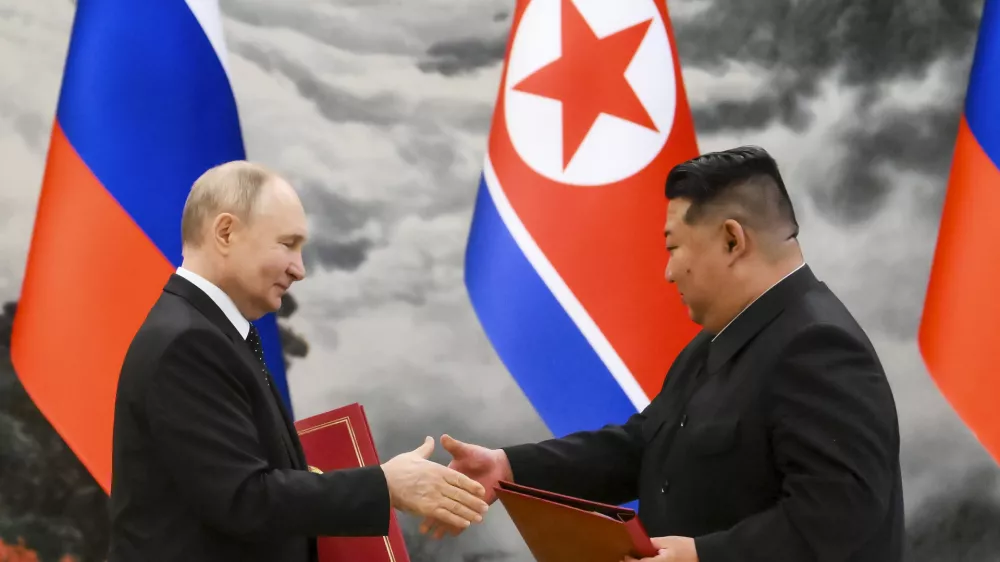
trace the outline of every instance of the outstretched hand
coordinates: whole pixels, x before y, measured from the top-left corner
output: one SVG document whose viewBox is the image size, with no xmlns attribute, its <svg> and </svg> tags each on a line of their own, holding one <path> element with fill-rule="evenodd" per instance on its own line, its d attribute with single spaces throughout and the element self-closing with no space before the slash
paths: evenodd
<svg viewBox="0 0 1000 562">
<path fill-rule="evenodd" d="M 434 439 L 428 436 L 423 445 L 412 451 L 398 455 L 382 465 L 388 486 L 392 506 L 402 511 L 434 519 L 455 529 L 463 530 L 471 524 L 480 522 L 488 507 L 485 500 L 486 490 L 480 483 L 457 471 L 428 460 L 434 448 Z"/>
<path fill-rule="evenodd" d="M 491 504 L 497 499 L 494 489 L 501 480 L 513 481 L 513 476 L 509 461 L 502 449 L 490 449 L 477 445 L 465 443 L 446 434 L 441 437 L 441 444 L 453 458 L 448 467 L 466 476 L 482 486 L 485 492 L 483 499 L 487 504 Z M 447 532 L 454 536 L 460 533 L 465 527 L 457 527 L 439 519 L 429 517 L 424 520 L 420 527 L 421 534 L 433 531 L 433 537 L 439 539 Z"/>
<path fill-rule="evenodd" d="M 446 434 L 441 437 L 441 444 L 453 458 L 448 467 L 465 475 L 479 483 L 485 490 L 484 500 L 490 505 L 496 500 L 495 488 L 501 480 L 511 481 L 513 477 L 511 468 L 505 453 L 500 449 L 489 449 L 478 445 L 465 443 Z"/>
</svg>

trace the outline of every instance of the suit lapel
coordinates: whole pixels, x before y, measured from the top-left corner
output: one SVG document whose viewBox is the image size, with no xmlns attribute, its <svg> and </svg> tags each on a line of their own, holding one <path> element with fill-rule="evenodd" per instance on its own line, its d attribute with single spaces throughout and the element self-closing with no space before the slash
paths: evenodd
<svg viewBox="0 0 1000 562">
<path fill-rule="evenodd" d="M 258 376 L 254 377 L 260 389 L 272 398 L 272 403 L 277 412 L 272 412 L 279 420 L 285 431 L 279 432 L 285 445 L 292 466 L 296 468 L 303 468 L 304 463 L 299 460 L 299 447 L 296 446 L 297 440 L 293 440 L 292 435 L 294 428 L 290 421 L 290 417 L 285 409 L 282 398 L 277 392 L 273 384 L 269 384 L 265 378 L 260 364 L 250 348 L 244 341 L 239 340 L 233 343 L 237 348 L 239 354 L 244 361 Z"/>
<path fill-rule="evenodd" d="M 261 367 L 246 341 L 225 314 L 206 293 L 180 275 L 172 274 L 163 290 L 183 298 L 215 325 L 225 333 L 244 362 L 257 376 L 253 377 L 261 391 L 272 397 L 272 417 L 276 419 L 285 430 L 279 432 L 292 466 L 303 470 L 306 466 L 303 453 L 295 432 L 294 426 L 280 396 L 272 384 L 269 385 L 262 375 Z"/>
<path fill-rule="evenodd" d="M 265 384 L 276 405 L 285 430 L 282 434 L 294 468 L 304 469 L 307 467 L 303 451 L 294 426 L 294 422 L 285 406 L 284 400 L 278 392 L 268 373 L 268 379 Z M 251 352 L 250 357 L 254 360 L 254 364 L 260 369 L 259 361 L 258 363 Z"/>
<path fill-rule="evenodd" d="M 690 352 L 680 356 L 668 376 L 661 393 L 664 399 L 650 414 L 647 421 L 649 429 L 644 432 L 647 442 L 656 436 L 664 426 L 670 425 L 676 427 L 690 399 L 711 375 L 717 372 L 741 349 L 783 311 L 785 307 L 810 288 L 819 284 L 808 266 L 804 266 L 760 297 L 739 316 L 713 342 L 711 333 L 702 332 L 693 339 L 689 345 Z"/>
</svg>

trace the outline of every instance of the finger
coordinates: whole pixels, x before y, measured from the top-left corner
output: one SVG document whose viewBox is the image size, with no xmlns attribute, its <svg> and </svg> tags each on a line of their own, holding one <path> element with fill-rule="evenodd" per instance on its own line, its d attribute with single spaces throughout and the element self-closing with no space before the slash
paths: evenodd
<svg viewBox="0 0 1000 562">
<path fill-rule="evenodd" d="M 429 535 L 433 538 L 437 536 L 439 533 L 441 525 L 439 521 L 429 518 L 425 521 L 427 521 L 425 534 Z"/>
<path fill-rule="evenodd" d="M 464 529 L 454 527 L 440 522 L 436 522 L 432 535 L 435 540 L 440 540 L 446 534 L 456 537 L 462 533 Z"/>
<path fill-rule="evenodd" d="M 429 516 L 428 515 L 420 525 L 420 532 L 425 535 L 433 535 L 435 531 L 437 531 L 439 525 L 437 520 Z"/>
<path fill-rule="evenodd" d="M 455 502 L 459 508 L 466 509 L 480 515 L 485 514 L 488 509 L 488 505 L 483 499 L 479 498 L 460 488 L 448 486 L 445 486 L 442 491 L 443 496 Z"/>
<path fill-rule="evenodd" d="M 434 449 L 434 440 L 431 436 L 426 436 L 423 444 L 419 447 L 413 451 L 415 453 L 427 460 L 431 455 Z"/>
<path fill-rule="evenodd" d="M 467 520 L 462 518 L 442 507 L 438 507 L 433 511 L 432 516 L 445 524 L 463 530 L 469 527 L 471 523 Z"/>
<path fill-rule="evenodd" d="M 458 516 L 473 523 L 480 523 L 483 519 L 481 511 L 477 511 L 474 507 L 466 506 L 458 500 L 450 497 L 446 496 L 441 499 L 441 506 Z"/>
<path fill-rule="evenodd" d="M 431 517 L 426 517 L 420 525 L 420 533 L 426 535 L 430 535 L 432 539 L 439 540 L 447 533 L 457 537 L 462 531 L 462 529 L 458 529 L 443 523 Z"/>
<path fill-rule="evenodd" d="M 446 469 L 444 478 L 447 483 L 453 486 L 464 490 L 474 495 L 479 498 L 485 498 L 486 494 L 485 487 L 478 482 L 459 472 L 452 469 Z"/>
<path fill-rule="evenodd" d="M 442 538 L 446 534 L 453 536 L 457 536 L 462 533 L 464 529 L 454 527 L 435 520 L 433 530 L 433 536 L 437 538 Z"/>
<path fill-rule="evenodd" d="M 474 492 L 470 492 L 467 488 L 457 486 L 445 481 L 439 486 L 442 494 L 457 500 L 466 505 L 484 514 L 490 502 L 485 495 L 485 489 L 480 485 Z"/>
</svg>

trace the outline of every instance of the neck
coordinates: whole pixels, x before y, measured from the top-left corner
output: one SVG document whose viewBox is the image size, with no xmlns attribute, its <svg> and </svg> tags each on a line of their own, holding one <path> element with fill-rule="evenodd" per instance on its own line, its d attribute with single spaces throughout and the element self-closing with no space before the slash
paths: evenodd
<svg viewBox="0 0 1000 562">
<path fill-rule="evenodd" d="M 717 334 L 746 309 L 752 303 L 776 284 L 794 271 L 805 262 L 800 252 L 794 252 L 776 261 L 760 263 L 753 268 L 749 275 L 737 280 L 736 284 L 741 290 L 732 292 L 733 298 L 713 326 L 706 326 L 712 333 Z"/>
<path fill-rule="evenodd" d="M 181 267 L 202 277 L 216 286 L 229 296 L 245 318 L 252 318 L 244 305 L 244 300 L 236 285 L 230 281 L 230 276 L 226 274 L 225 267 L 216 260 L 212 259 L 201 252 L 196 250 L 185 252 Z"/>
<path fill-rule="evenodd" d="M 746 284 L 748 288 L 748 293 L 746 296 L 746 301 L 741 310 L 747 306 L 773 286 L 794 271 L 804 263 L 801 254 L 786 257 L 779 261 L 762 265 L 758 273 L 753 276 L 753 280 Z"/>
<path fill-rule="evenodd" d="M 185 252 L 181 267 L 194 273 L 204 278 L 219 287 L 225 291 L 225 289 L 220 268 L 216 266 L 202 254 L 199 252 Z"/>
</svg>

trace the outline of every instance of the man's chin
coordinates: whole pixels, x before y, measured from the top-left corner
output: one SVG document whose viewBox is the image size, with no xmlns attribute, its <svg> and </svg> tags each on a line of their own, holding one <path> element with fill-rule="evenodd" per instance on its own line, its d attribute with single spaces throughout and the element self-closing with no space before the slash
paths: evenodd
<svg viewBox="0 0 1000 562">
<path fill-rule="evenodd" d="M 258 302 L 258 306 L 254 313 L 255 318 L 247 318 L 251 321 L 256 321 L 268 314 L 275 313 L 278 311 L 281 305 L 281 301 L 280 297 L 276 299 L 270 297 L 265 301 Z"/>
<path fill-rule="evenodd" d="M 280 308 L 282 304 L 282 298 L 283 292 L 276 296 L 269 299 L 268 306 L 269 304 L 267 313 L 276 313 Z"/>
<path fill-rule="evenodd" d="M 701 317 L 689 304 L 686 308 L 688 313 L 689 319 L 695 323 L 701 325 Z"/>
<path fill-rule="evenodd" d="M 273 287 L 271 292 L 268 296 L 268 304 L 276 310 L 281 306 L 283 297 L 288 290 L 283 287 L 277 285 Z"/>
</svg>

